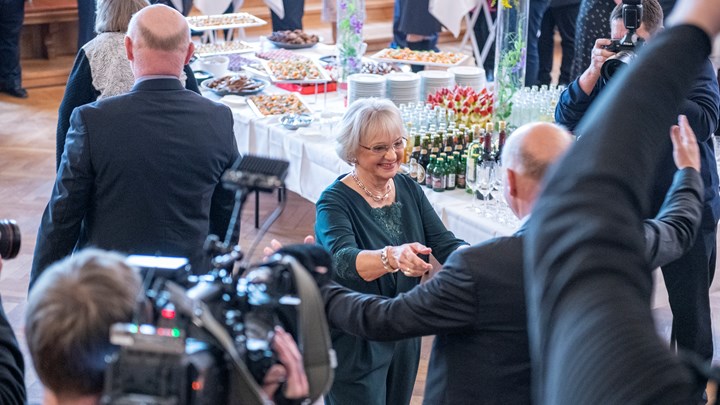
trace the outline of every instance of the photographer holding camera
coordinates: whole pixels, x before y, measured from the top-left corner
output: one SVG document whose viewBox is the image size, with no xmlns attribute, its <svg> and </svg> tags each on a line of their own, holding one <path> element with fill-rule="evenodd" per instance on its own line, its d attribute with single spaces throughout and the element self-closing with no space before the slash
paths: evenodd
<svg viewBox="0 0 720 405">
<path fill-rule="evenodd" d="M 45 404 L 100 404 L 106 376 L 107 358 L 119 349 L 110 342 L 110 328 L 117 323 L 131 322 L 138 306 L 138 297 L 142 296 L 143 288 L 140 277 L 135 268 L 126 264 L 125 257 L 119 254 L 95 249 L 86 249 L 47 268 L 29 294 L 26 316 L 26 336 L 29 350 L 39 378 L 47 390 Z M 305 398 L 308 394 L 308 383 L 299 350 L 292 337 L 280 328 L 276 328 L 272 347 L 280 363 L 273 366 L 266 375 L 262 389 L 266 400 L 273 397 L 284 381 L 283 395 L 288 398 Z"/>
<path fill-rule="evenodd" d="M 718 194 L 718 176 L 712 137 L 717 128 L 720 115 L 720 92 L 710 59 L 705 59 L 686 98 L 679 104 L 680 108 L 674 113 L 686 115 L 696 136 L 700 152 L 704 205 L 700 230 L 691 250 L 679 259 L 662 267 L 663 274 L 673 315 L 672 338 L 678 347 L 692 351 L 707 360 L 712 358 L 713 348 L 709 298 L 709 288 L 715 271 L 717 222 L 720 215 L 720 198 Z M 609 77 L 602 78 L 601 73 L 608 59 L 614 55 L 607 47 L 614 43 L 608 39 L 598 39 L 594 48 L 591 66 L 561 94 L 555 113 L 556 122 L 574 131 L 593 102 L 606 87 Z M 611 33 L 616 45 L 615 49 L 632 50 L 642 42 L 635 38 L 628 38 L 627 33 L 633 30 L 643 39 L 649 41 L 662 29 L 663 13 L 657 0 L 625 0 L 611 13 Z M 657 164 L 658 171 L 653 183 L 652 214 L 657 213 L 672 179 L 674 168 L 669 142 L 661 159 Z M 663 67 L 643 73 L 660 81 L 667 81 Z M 632 86 L 626 86 L 616 92 L 615 97 L 624 98 L 638 91 Z M 614 122 L 616 116 L 605 117 L 619 128 L 633 123 L 621 120 Z M 575 133 L 579 138 L 593 129 L 585 126 Z M 644 105 L 636 105 L 638 115 L 644 113 Z M 655 102 L 662 103 L 673 101 L 655 97 Z M 667 61 L 668 66 L 675 63 L 672 59 Z M 612 69 L 606 69 L 606 73 L 612 73 Z M 677 58 L 685 57 L 678 53 Z"/>
</svg>

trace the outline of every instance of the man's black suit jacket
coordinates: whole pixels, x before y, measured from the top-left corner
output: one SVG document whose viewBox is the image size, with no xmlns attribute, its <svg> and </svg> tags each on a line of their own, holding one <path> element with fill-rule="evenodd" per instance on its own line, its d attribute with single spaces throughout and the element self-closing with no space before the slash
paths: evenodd
<svg viewBox="0 0 720 405">
<path fill-rule="evenodd" d="M 31 275 L 31 285 L 45 268 L 79 248 L 91 246 L 128 253 L 188 257 L 196 272 L 204 272 L 203 242 L 209 233 L 225 235 L 234 200 L 233 195 L 220 184 L 220 176 L 239 156 L 233 132 L 233 119 L 230 109 L 185 89 L 177 79 L 157 78 L 139 81 L 129 93 L 95 102 L 78 108 L 73 112 L 67 142 L 50 200 L 44 212 L 38 235 Z"/>
</svg>

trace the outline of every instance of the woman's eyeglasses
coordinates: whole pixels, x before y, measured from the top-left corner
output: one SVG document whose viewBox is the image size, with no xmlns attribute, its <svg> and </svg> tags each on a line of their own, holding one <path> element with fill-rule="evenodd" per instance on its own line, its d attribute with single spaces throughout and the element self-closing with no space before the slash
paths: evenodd
<svg viewBox="0 0 720 405">
<path fill-rule="evenodd" d="M 385 155 L 392 148 L 395 152 L 399 152 L 405 149 L 408 141 L 404 138 L 400 138 L 391 145 L 383 144 L 374 145 L 369 147 L 362 145 L 358 145 L 363 148 L 369 150 L 375 154 L 380 155 Z"/>
</svg>

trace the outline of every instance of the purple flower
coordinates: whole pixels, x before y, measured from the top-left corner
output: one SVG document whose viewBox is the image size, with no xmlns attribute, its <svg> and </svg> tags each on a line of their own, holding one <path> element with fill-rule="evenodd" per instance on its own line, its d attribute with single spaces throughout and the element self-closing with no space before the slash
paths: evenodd
<svg viewBox="0 0 720 405">
<path fill-rule="evenodd" d="M 344 12 L 347 8 L 347 3 L 345 1 L 341 1 L 339 3 L 341 11 L 342 9 Z"/>
<path fill-rule="evenodd" d="M 520 57 L 517 63 L 511 70 L 512 73 L 517 73 L 521 71 L 525 66 L 526 62 L 526 48 L 522 48 L 521 51 Z"/>
<path fill-rule="evenodd" d="M 353 14 L 350 18 L 350 24 L 355 34 L 360 34 L 362 30 L 363 25 L 363 21 L 362 20 L 357 18 L 357 15 Z"/>
<path fill-rule="evenodd" d="M 348 57 L 347 61 L 348 63 L 349 70 L 353 72 L 359 71 L 361 66 L 361 59 L 357 57 Z"/>
</svg>

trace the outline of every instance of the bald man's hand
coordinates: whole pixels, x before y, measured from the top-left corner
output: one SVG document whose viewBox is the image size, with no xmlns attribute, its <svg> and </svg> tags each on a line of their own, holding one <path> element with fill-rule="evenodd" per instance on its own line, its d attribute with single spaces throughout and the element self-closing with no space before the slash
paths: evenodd
<svg viewBox="0 0 720 405">
<path fill-rule="evenodd" d="M 678 116 L 678 124 L 671 127 L 670 133 L 673 146 L 673 155 L 674 161 L 678 169 L 683 169 L 688 167 L 692 167 L 699 172 L 701 165 L 699 150 L 698 144 L 694 133 L 685 115 Z"/>
</svg>

